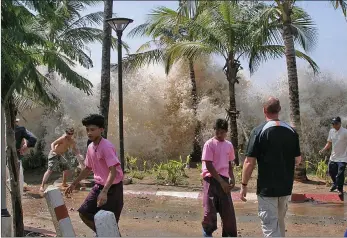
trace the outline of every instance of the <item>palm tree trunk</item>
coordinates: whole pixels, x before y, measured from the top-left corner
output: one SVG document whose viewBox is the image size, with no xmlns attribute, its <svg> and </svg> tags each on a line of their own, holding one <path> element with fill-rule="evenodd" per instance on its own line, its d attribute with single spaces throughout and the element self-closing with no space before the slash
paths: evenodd
<svg viewBox="0 0 347 238">
<path fill-rule="evenodd" d="M 228 114 L 229 112 L 230 126 L 230 133 L 231 141 L 233 145 L 235 153 L 235 164 L 239 166 L 238 145 L 238 135 L 237 120 L 237 116 L 238 112 L 236 108 L 236 99 L 235 88 L 235 84 L 237 81 L 237 75 L 239 68 L 239 64 L 235 62 L 232 57 L 232 60 L 228 60 L 227 65 L 227 73 L 226 71 L 227 78 L 229 85 L 229 109 Z"/>
<path fill-rule="evenodd" d="M 198 98 L 197 94 L 196 77 L 195 79 L 194 62 L 190 58 L 189 63 L 190 76 L 192 88 L 191 95 L 192 93 L 192 100 L 193 100 L 192 104 L 194 115 L 196 122 L 194 137 L 193 146 L 193 151 L 190 156 L 191 156 L 191 161 L 194 162 L 199 162 L 201 159 L 202 152 L 201 147 L 199 142 L 200 136 L 201 123 L 200 122 L 197 117 Z"/>
<path fill-rule="evenodd" d="M 285 53 L 287 66 L 288 78 L 289 91 L 290 107 L 290 116 L 292 125 L 296 130 L 299 136 L 301 142 L 301 129 L 300 110 L 299 93 L 298 80 L 296 60 L 294 42 L 293 36 L 290 25 L 285 23 L 283 30 L 283 37 L 285 48 Z M 304 156 L 303 160 L 300 166 L 297 166 L 295 172 L 295 180 L 305 181 L 307 180 L 305 162 Z"/>
<path fill-rule="evenodd" d="M 107 138 L 108 126 L 109 105 L 110 103 L 110 64 L 111 42 L 111 35 L 112 37 L 111 30 L 112 30 L 108 23 L 105 20 L 103 23 L 103 33 L 102 56 L 101 80 L 101 85 L 100 108 L 100 113 L 104 116 L 105 120 L 104 137 Z M 104 20 L 112 17 L 113 0 L 104 0 Z"/>
<path fill-rule="evenodd" d="M 6 145 L 7 163 L 9 168 L 10 178 L 11 196 L 13 215 L 13 226 L 14 236 L 19 237 L 24 236 L 24 232 L 23 213 L 20 193 L 19 180 L 19 163 L 15 144 L 15 140 L 14 125 L 15 117 L 14 106 L 12 96 L 6 104 L 5 102 L 5 109 L 6 131 Z"/>
</svg>

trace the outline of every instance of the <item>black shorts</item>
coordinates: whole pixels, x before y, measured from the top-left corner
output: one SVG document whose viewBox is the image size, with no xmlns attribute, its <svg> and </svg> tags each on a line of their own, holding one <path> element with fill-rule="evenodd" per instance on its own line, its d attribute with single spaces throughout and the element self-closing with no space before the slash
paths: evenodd
<svg viewBox="0 0 347 238">
<path fill-rule="evenodd" d="M 94 217 L 98 211 L 103 210 L 113 212 L 118 223 L 123 206 L 123 184 L 121 181 L 120 183 L 112 185 L 109 190 L 107 194 L 107 203 L 100 207 L 97 207 L 97 199 L 103 187 L 102 185 L 96 184 L 94 186 L 81 206 L 78 211 L 88 219 L 94 222 Z"/>
</svg>

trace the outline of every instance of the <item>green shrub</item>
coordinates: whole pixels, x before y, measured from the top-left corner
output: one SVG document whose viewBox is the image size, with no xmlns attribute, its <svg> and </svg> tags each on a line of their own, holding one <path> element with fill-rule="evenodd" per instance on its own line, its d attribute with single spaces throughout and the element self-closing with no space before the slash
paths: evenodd
<svg viewBox="0 0 347 238">
<path fill-rule="evenodd" d="M 145 177 L 145 173 L 142 171 L 132 170 L 134 171 L 131 171 L 129 175 L 133 178 L 135 178 L 141 180 Z"/>
<path fill-rule="evenodd" d="M 158 180 L 162 180 L 166 178 L 162 175 L 163 168 L 163 164 L 162 162 L 158 165 L 156 162 L 153 167 L 152 172 L 155 176 L 155 178 Z"/>
<path fill-rule="evenodd" d="M 165 182 L 172 185 L 178 185 L 182 179 L 182 178 L 187 177 L 184 170 L 186 164 L 182 162 L 182 160 L 180 157 L 180 161 L 170 160 L 165 164 L 164 163 L 162 168 L 166 173 Z"/>
<path fill-rule="evenodd" d="M 138 170 L 138 168 L 137 164 L 138 158 L 130 156 L 131 155 L 126 155 L 126 166 L 127 168 L 130 172 L 134 170 Z"/>
<path fill-rule="evenodd" d="M 242 179 L 242 169 L 243 169 L 241 165 L 239 166 L 234 166 L 234 172 L 235 182 L 237 183 L 241 183 Z"/>
<path fill-rule="evenodd" d="M 324 160 L 323 160 L 317 163 L 317 165 L 316 176 L 327 181 L 329 180 L 328 173 L 327 175 L 328 171 L 328 166 Z"/>
</svg>

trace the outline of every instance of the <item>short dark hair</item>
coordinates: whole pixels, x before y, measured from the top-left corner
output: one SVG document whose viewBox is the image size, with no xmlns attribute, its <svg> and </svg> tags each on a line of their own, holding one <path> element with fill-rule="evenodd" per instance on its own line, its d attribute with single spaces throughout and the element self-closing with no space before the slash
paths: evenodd
<svg viewBox="0 0 347 238">
<path fill-rule="evenodd" d="M 83 126 L 95 125 L 96 126 L 100 128 L 105 128 L 105 120 L 103 116 L 98 114 L 91 114 L 82 119 L 82 122 Z"/>
<path fill-rule="evenodd" d="M 279 99 L 274 97 L 270 97 L 263 105 L 264 108 L 266 112 L 272 114 L 276 114 L 280 112 L 281 111 L 281 107 Z"/>
<path fill-rule="evenodd" d="M 228 122 L 224 119 L 217 119 L 215 123 L 214 129 L 216 130 L 220 129 L 228 131 Z"/>
<path fill-rule="evenodd" d="M 332 124 L 337 124 L 341 123 L 341 119 L 338 115 L 336 118 L 335 116 L 332 120 Z"/>
<path fill-rule="evenodd" d="M 74 133 L 74 128 L 70 127 L 67 127 L 65 130 L 66 133 Z"/>
</svg>

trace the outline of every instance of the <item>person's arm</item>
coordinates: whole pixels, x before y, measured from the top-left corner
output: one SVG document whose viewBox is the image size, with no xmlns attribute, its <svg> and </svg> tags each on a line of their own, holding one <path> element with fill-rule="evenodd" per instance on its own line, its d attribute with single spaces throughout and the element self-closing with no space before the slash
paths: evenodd
<svg viewBox="0 0 347 238">
<path fill-rule="evenodd" d="M 222 178 L 218 173 L 213 165 L 213 162 L 211 161 L 205 161 L 207 170 L 208 170 L 212 177 L 218 181 L 220 183 L 221 183 L 225 182 Z"/>
<path fill-rule="evenodd" d="M 22 146 L 24 146 L 29 147 L 27 145 L 27 141 L 24 137 L 22 140 Z"/>
<path fill-rule="evenodd" d="M 235 159 L 235 151 L 233 146 L 231 145 L 229 146 L 231 146 L 230 150 L 229 163 L 229 179 L 230 177 L 229 183 L 233 189 L 234 185 L 235 187 L 235 179 L 233 171 L 234 167 L 234 162 L 236 162 Z"/>
<path fill-rule="evenodd" d="M 296 166 L 300 165 L 301 161 L 302 161 L 302 157 L 300 156 L 296 157 L 295 158 L 295 164 Z"/>
<path fill-rule="evenodd" d="M 29 148 L 35 147 L 37 140 L 35 136 L 29 131 L 25 129 L 23 132 L 23 136 L 25 140 L 26 139 L 27 141 L 26 146 Z"/>
<path fill-rule="evenodd" d="M 245 155 L 246 155 L 246 158 L 244 162 L 242 176 L 241 185 L 241 189 L 240 193 L 242 202 L 243 201 L 247 201 L 245 197 L 246 197 L 247 193 L 247 188 L 248 182 L 256 165 L 257 159 L 258 156 L 259 158 L 259 150 L 260 150 L 258 133 L 256 129 L 252 129 L 254 130 L 252 131 Z"/>
<path fill-rule="evenodd" d="M 66 197 L 68 194 L 71 194 L 75 187 L 80 181 L 84 179 L 91 173 L 92 169 L 91 165 L 89 161 L 89 154 L 87 150 L 87 152 L 85 161 L 85 165 L 83 169 L 79 175 L 67 189 L 66 189 L 65 193 Z"/>
<path fill-rule="evenodd" d="M 109 189 L 113 183 L 115 179 L 117 174 L 116 171 L 116 167 L 121 165 L 115 151 L 114 147 L 110 146 L 107 147 L 102 150 L 103 157 L 109 169 L 109 174 L 107 178 L 104 186 L 98 197 L 97 202 L 97 206 L 100 207 L 106 203 L 107 201 L 107 194 Z"/>
<path fill-rule="evenodd" d="M 77 147 L 76 142 L 77 141 L 73 140 L 72 145 L 73 146 L 71 146 L 73 151 L 76 156 L 81 156 L 80 152 Z"/>
<path fill-rule="evenodd" d="M 25 155 L 24 154 L 27 150 L 28 149 L 27 142 L 27 141 L 24 137 L 22 140 L 21 146 L 19 151 L 21 155 Z"/>
<path fill-rule="evenodd" d="M 246 157 L 245 161 L 244 162 L 242 176 L 242 186 L 247 186 L 248 182 L 251 177 L 253 171 L 256 165 L 256 158 L 252 157 Z"/>
<path fill-rule="evenodd" d="M 256 158 L 252 157 L 246 157 L 245 161 L 244 162 L 242 176 L 241 184 L 240 197 L 242 201 L 246 202 L 247 200 L 246 198 L 248 189 L 247 188 L 248 182 L 251 177 L 251 176 L 256 164 Z"/>
<path fill-rule="evenodd" d="M 84 159 L 77 147 L 76 142 L 77 141 L 73 140 L 72 147 L 72 149 L 74 153 L 77 157 L 77 159 L 80 165 L 81 169 L 84 169 L 85 167 L 83 160 L 84 160 Z"/>
<path fill-rule="evenodd" d="M 329 133 L 328 137 L 327 142 L 323 149 L 318 152 L 321 154 L 327 150 L 329 150 L 332 146 L 332 130 L 330 130 Z"/>
<path fill-rule="evenodd" d="M 230 181 L 229 183 L 233 189 L 234 185 L 235 187 L 235 179 L 233 171 L 234 167 L 233 166 L 233 162 L 230 161 L 229 164 L 229 173 Z"/>
<path fill-rule="evenodd" d="M 328 141 L 323 149 L 318 152 L 321 154 L 326 151 L 330 149 L 332 146 L 332 142 L 330 141 Z"/>
<path fill-rule="evenodd" d="M 91 173 L 92 169 L 89 167 L 85 167 L 81 172 L 79 175 L 65 191 L 65 196 L 67 196 L 72 193 L 75 188 L 79 182 L 87 177 Z"/>
<path fill-rule="evenodd" d="M 54 151 L 56 146 L 57 145 L 61 144 L 64 138 L 65 137 L 61 137 L 59 138 L 52 143 L 51 146 L 51 150 Z"/>
<path fill-rule="evenodd" d="M 109 189 L 113 183 L 116 177 L 116 166 L 113 166 L 109 167 L 109 174 L 107 178 L 106 182 L 103 189 L 102 188 L 102 192 L 103 192 L 107 194 Z"/>
<path fill-rule="evenodd" d="M 79 182 L 89 176 L 92 170 L 90 167 L 85 167 L 81 172 L 78 177 L 74 180 L 72 184 L 75 186 L 78 184 L 79 184 Z"/>
<path fill-rule="evenodd" d="M 302 160 L 300 145 L 299 135 L 296 132 L 296 140 L 295 155 L 295 165 L 298 166 L 299 166 Z"/>
</svg>

